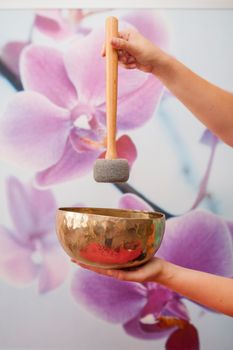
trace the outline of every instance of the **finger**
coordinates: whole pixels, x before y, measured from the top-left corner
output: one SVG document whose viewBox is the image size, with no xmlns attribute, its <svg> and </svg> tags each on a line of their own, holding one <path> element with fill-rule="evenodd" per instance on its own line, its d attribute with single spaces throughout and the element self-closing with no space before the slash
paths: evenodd
<svg viewBox="0 0 233 350">
<path fill-rule="evenodd" d="M 134 63 L 136 63 L 136 61 L 135 57 L 132 56 L 128 53 L 124 51 L 120 50 L 118 52 L 118 57 L 119 61 L 120 61 L 125 64 Z"/>
<path fill-rule="evenodd" d="M 142 280 L 143 280 L 143 276 L 141 274 L 139 270 L 132 271 L 120 270 L 107 270 L 107 275 L 110 276 L 119 280 L 126 281 L 130 281 L 138 282 Z"/>
<path fill-rule="evenodd" d="M 134 57 L 132 56 L 130 56 L 127 60 L 128 65 L 129 64 L 134 63 L 136 64 L 136 61 Z"/>
<path fill-rule="evenodd" d="M 123 32 L 118 32 L 118 37 L 123 39 L 128 40 L 129 38 L 129 32 L 127 31 L 121 31 Z"/>
<path fill-rule="evenodd" d="M 132 50 L 132 46 L 130 42 L 124 39 L 120 38 L 118 38 L 114 37 L 113 39 L 112 37 L 111 43 L 113 47 L 119 50 L 119 49 L 123 50 L 130 51 Z"/>
<path fill-rule="evenodd" d="M 127 64 L 127 57 L 125 55 L 121 57 L 120 60 L 123 64 Z"/>
<path fill-rule="evenodd" d="M 138 282 L 143 281 L 143 277 L 140 270 L 136 267 L 137 268 L 131 268 L 123 270 L 113 269 L 107 269 L 99 268 L 92 266 L 84 264 L 72 258 L 71 261 L 72 262 L 83 268 L 96 273 L 110 277 L 117 278 L 115 279 L 126 281 L 136 281 Z"/>
<path fill-rule="evenodd" d="M 137 67 L 136 63 L 134 63 L 124 64 L 123 62 L 119 61 L 119 65 L 124 68 L 127 69 L 133 69 L 137 68 Z"/>
<path fill-rule="evenodd" d="M 128 280 L 128 278 L 125 272 L 126 271 L 114 269 L 106 269 L 94 267 L 95 266 L 86 265 L 82 263 L 76 262 L 79 266 L 83 268 L 99 274 L 104 275 L 106 276 L 115 278 L 121 280 Z"/>
<path fill-rule="evenodd" d="M 127 69 L 136 69 L 137 67 L 138 66 L 134 63 L 130 64 L 126 64 L 125 67 Z"/>
<path fill-rule="evenodd" d="M 76 262 L 79 266 L 83 268 L 91 271 L 102 275 L 111 276 L 113 277 L 114 273 L 114 270 L 99 268 L 94 266 L 88 265 L 78 262 Z"/>
<path fill-rule="evenodd" d="M 119 48 L 118 52 L 118 56 L 121 57 L 125 54 L 124 53 L 122 49 L 121 51 Z"/>
<path fill-rule="evenodd" d="M 136 268 L 135 270 L 128 270 L 130 271 L 120 270 L 118 273 L 118 275 L 116 275 L 116 278 L 123 280 L 133 282 L 131 281 L 138 282 L 143 282 L 144 278 L 143 274 L 140 269 Z"/>
<path fill-rule="evenodd" d="M 129 52 L 125 51 L 125 55 L 127 59 L 127 60 L 131 57 L 132 57 Z"/>
</svg>

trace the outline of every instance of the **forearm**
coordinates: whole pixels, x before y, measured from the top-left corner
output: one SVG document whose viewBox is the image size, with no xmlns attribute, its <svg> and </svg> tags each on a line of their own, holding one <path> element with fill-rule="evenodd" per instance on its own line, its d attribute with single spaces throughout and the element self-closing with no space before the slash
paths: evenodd
<svg viewBox="0 0 233 350">
<path fill-rule="evenodd" d="M 233 94 L 232 94 L 221 89 L 205 80 L 200 77 L 174 58 L 164 53 L 163 56 L 159 64 L 155 65 L 153 72 L 170 91 L 207 127 L 216 135 L 226 143 L 233 147 Z"/>
<path fill-rule="evenodd" d="M 233 317 L 233 279 L 193 270 L 181 267 L 170 263 L 166 261 L 162 261 L 162 268 L 161 272 L 156 280 L 159 283 L 188 298 L 205 306 Z"/>
</svg>

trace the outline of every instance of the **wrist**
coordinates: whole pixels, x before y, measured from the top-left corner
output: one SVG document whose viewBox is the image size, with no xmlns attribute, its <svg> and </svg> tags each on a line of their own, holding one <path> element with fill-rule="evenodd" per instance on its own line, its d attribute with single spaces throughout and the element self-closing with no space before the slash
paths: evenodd
<svg viewBox="0 0 233 350">
<path fill-rule="evenodd" d="M 165 52 L 159 49 L 159 54 L 157 51 L 155 57 L 156 57 L 153 62 L 152 74 L 154 74 L 157 78 L 161 79 L 165 78 L 167 74 L 171 71 L 174 64 L 174 58 Z"/>
<path fill-rule="evenodd" d="M 156 278 L 156 282 L 166 286 L 170 284 L 169 283 L 174 277 L 176 273 L 176 265 L 173 264 L 165 260 L 161 259 L 160 262 L 161 266 L 160 271 Z"/>
</svg>

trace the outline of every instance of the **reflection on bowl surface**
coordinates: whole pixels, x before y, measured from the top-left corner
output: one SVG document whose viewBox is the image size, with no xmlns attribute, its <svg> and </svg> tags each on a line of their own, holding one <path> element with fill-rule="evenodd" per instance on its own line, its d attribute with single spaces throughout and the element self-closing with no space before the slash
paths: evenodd
<svg viewBox="0 0 233 350">
<path fill-rule="evenodd" d="M 162 240 L 165 228 L 165 215 L 159 212 L 151 212 L 131 210 L 100 208 L 74 208 L 58 208 L 56 218 L 56 229 L 59 241 L 66 252 L 69 256 L 85 264 L 105 268 L 123 268 L 141 265 L 150 259 L 158 249 Z"/>
</svg>

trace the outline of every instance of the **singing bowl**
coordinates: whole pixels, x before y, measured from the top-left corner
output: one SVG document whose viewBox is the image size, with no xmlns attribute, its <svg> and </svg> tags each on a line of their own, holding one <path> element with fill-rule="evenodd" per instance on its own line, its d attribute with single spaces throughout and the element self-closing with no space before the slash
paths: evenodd
<svg viewBox="0 0 233 350">
<path fill-rule="evenodd" d="M 62 247 L 70 257 L 84 264 L 104 268 L 119 269 L 133 267 L 143 264 L 151 258 L 159 248 L 163 238 L 165 227 L 165 215 L 159 212 L 151 212 L 131 210 L 96 208 L 74 208 L 58 208 L 56 216 L 56 229 L 58 237 Z"/>
</svg>

